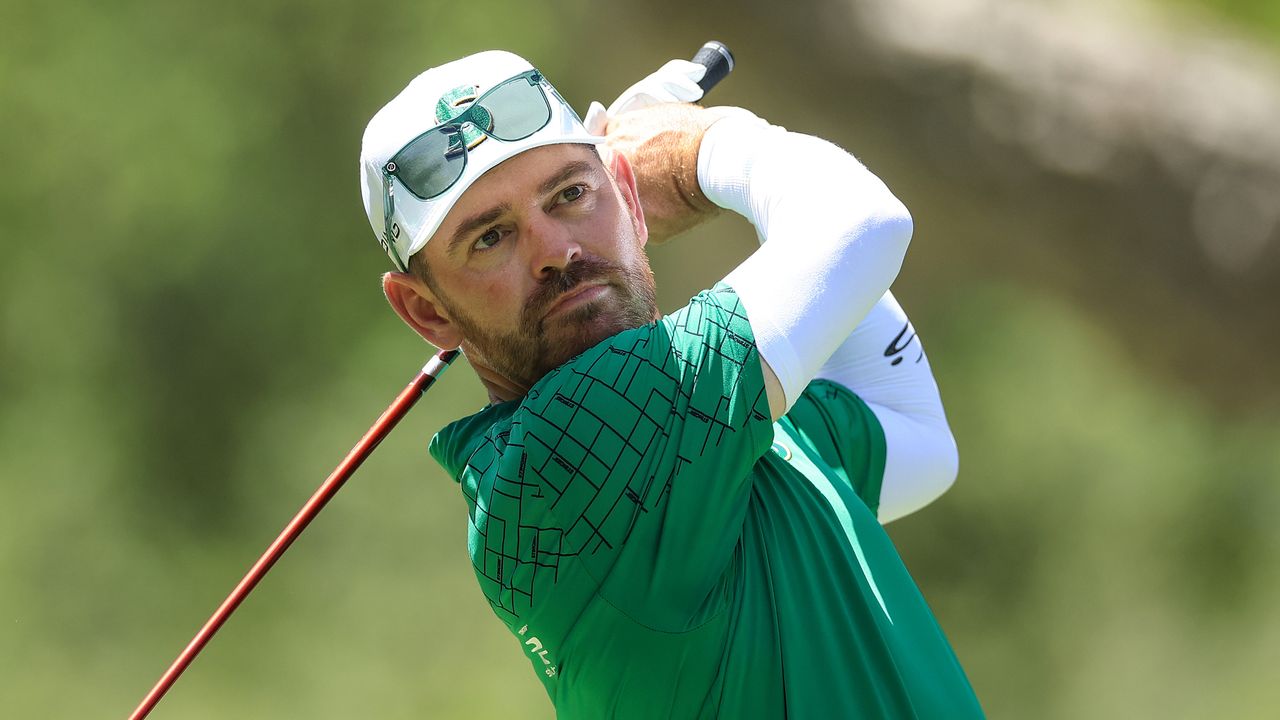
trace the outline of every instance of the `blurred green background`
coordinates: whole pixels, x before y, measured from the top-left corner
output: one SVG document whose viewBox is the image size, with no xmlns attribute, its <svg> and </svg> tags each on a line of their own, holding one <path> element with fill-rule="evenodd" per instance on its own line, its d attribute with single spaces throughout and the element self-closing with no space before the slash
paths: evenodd
<svg viewBox="0 0 1280 720">
<path fill-rule="evenodd" d="M 895 290 L 928 345 L 962 454 L 959 484 L 934 506 L 889 528 L 993 718 L 1275 718 L 1280 702 L 1280 384 L 1274 312 L 1280 299 L 1280 145 L 1276 132 L 1280 14 L 1271 0 L 1172 0 L 1162 4 L 985 1 L 637 2 L 476 3 L 231 0 L 220 3 L 2 0 L 0 13 L 0 515 L 0 716 L 55 718 L 124 717 L 281 527 L 424 361 L 430 352 L 386 308 L 377 280 L 388 267 L 361 213 L 356 162 L 365 121 L 421 69 L 480 49 L 509 48 L 535 61 L 581 111 L 713 36 L 736 50 L 740 67 L 709 100 L 746 106 L 779 124 L 832 139 L 857 154 L 901 196 L 916 216 L 916 238 Z M 424 452 L 433 431 L 484 402 L 478 383 L 461 363 L 406 420 L 251 597 L 152 715 L 157 718 L 550 718 L 550 706 L 521 653 L 482 600 L 465 552 L 465 503 Z M 664 310 L 672 310 L 745 256 L 754 237 L 743 221 L 730 219 L 652 253 Z"/>
</svg>

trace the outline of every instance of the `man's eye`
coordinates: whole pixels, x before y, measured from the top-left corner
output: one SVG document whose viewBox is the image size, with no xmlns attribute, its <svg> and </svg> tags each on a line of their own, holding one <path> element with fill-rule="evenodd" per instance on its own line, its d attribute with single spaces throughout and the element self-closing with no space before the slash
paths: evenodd
<svg viewBox="0 0 1280 720">
<path fill-rule="evenodd" d="M 487 231 L 479 237 L 474 245 L 474 249 L 481 250 L 490 248 L 498 242 L 501 238 L 501 233 L 495 228 Z"/>
<path fill-rule="evenodd" d="M 575 185 L 565 188 L 561 193 L 561 198 L 568 202 L 572 202 L 580 198 L 584 194 L 585 190 L 583 186 L 579 185 Z"/>
</svg>

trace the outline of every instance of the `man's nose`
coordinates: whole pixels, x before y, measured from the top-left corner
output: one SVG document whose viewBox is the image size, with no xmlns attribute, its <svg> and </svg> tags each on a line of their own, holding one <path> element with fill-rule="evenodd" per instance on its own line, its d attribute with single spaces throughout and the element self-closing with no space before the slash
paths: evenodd
<svg viewBox="0 0 1280 720">
<path fill-rule="evenodd" d="M 582 254 L 581 246 L 571 232 L 561 224 L 549 218 L 543 217 L 536 219 L 530 223 L 528 232 L 533 255 L 530 266 L 536 279 L 543 280 L 562 272 L 571 264 L 580 258 Z"/>
</svg>

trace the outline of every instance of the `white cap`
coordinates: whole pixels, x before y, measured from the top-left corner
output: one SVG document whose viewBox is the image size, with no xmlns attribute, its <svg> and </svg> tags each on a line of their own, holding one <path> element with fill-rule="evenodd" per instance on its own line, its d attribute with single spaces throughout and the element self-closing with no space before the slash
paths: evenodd
<svg viewBox="0 0 1280 720">
<path fill-rule="evenodd" d="M 422 133 L 452 118 L 439 116 L 450 108 L 469 104 L 499 83 L 535 68 L 523 58 L 505 51 L 485 51 L 427 70 L 418 76 L 371 119 L 364 134 L 361 155 L 362 196 L 371 227 L 387 253 L 407 267 L 408 259 L 425 246 L 457 199 L 487 170 L 526 150 L 555 143 L 602 143 L 605 138 L 588 132 L 579 117 L 548 83 L 543 83 L 551 113 L 548 124 L 525 139 L 507 142 L 476 133 L 468 147 L 465 171 L 446 192 L 429 200 L 421 200 L 393 178 L 392 238 L 386 237 L 384 168 L 393 156 Z"/>
</svg>

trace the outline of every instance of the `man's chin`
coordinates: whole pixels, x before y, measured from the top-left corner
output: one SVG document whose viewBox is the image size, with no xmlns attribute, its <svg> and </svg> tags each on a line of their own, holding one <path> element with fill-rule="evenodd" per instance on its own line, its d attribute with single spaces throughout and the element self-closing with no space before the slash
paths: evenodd
<svg viewBox="0 0 1280 720">
<path fill-rule="evenodd" d="M 555 354 L 559 360 L 557 365 L 569 360 L 610 337 L 630 328 L 617 315 L 595 305 L 575 309 L 558 318 L 553 329 L 549 328 L 548 337 L 549 345 L 556 350 Z"/>
<path fill-rule="evenodd" d="M 641 326 L 652 320 L 639 318 L 636 314 L 611 304 L 595 303 L 562 313 L 554 323 L 544 329 L 547 346 L 551 349 L 558 366 L 605 340 L 622 332 Z"/>
</svg>

